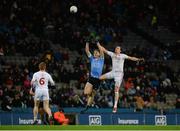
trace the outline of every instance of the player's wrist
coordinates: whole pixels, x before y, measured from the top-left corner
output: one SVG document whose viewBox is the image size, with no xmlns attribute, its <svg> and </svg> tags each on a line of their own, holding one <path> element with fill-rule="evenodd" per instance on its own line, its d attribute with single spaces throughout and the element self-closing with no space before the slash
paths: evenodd
<svg viewBox="0 0 180 131">
<path fill-rule="evenodd" d="M 85 43 L 89 43 L 88 44 L 90 43 L 90 39 L 91 38 L 87 37 L 84 39 Z"/>
<path fill-rule="evenodd" d="M 97 46 L 99 44 L 101 43 L 98 41 L 96 41 Z"/>
<path fill-rule="evenodd" d="M 144 58 L 139 58 L 138 61 L 144 61 Z"/>
<path fill-rule="evenodd" d="M 98 35 L 95 39 L 95 43 L 98 44 L 100 40 L 100 37 Z"/>
</svg>

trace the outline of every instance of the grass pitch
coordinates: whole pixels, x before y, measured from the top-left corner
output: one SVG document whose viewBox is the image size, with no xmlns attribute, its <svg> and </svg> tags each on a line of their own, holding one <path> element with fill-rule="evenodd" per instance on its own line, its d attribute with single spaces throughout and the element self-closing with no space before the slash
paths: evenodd
<svg viewBox="0 0 180 131">
<path fill-rule="evenodd" d="M 172 125 L 164 126 L 147 125 L 107 125 L 97 126 L 81 125 L 69 125 L 65 126 L 57 125 L 59 126 L 51 125 L 53 126 L 49 125 L 46 126 L 42 125 L 16 125 L 12 126 L 12 125 L 7 126 L 1 125 L 0 128 L 0 130 L 140 130 L 138 131 L 149 130 L 178 130 L 180 131 L 180 127 L 179 125 L 177 126 Z"/>
</svg>

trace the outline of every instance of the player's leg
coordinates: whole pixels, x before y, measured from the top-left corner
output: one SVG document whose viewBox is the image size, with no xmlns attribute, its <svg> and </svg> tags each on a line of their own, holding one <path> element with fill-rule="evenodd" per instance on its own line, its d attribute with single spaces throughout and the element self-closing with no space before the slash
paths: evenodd
<svg viewBox="0 0 180 131">
<path fill-rule="evenodd" d="M 48 115 L 50 124 L 52 124 L 52 114 L 51 110 L 49 106 L 49 94 L 48 90 L 44 90 L 42 91 L 43 93 L 43 99 L 42 97 L 43 101 L 43 106 L 44 110 Z"/>
<path fill-rule="evenodd" d="M 107 73 L 102 75 L 98 78 L 101 80 L 103 80 L 107 79 Z"/>
<path fill-rule="evenodd" d="M 48 115 L 50 118 L 52 116 L 51 109 L 49 107 L 49 100 L 44 100 L 43 103 L 43 107 L 45 111 Z"/>
<path fill-rule="evenodd" d="M 43 104 L 44 103 L 40 102 L 39 109 L 40 118 L 44 125 L 47 125 L 48 123 L 47 117 L 47 113 L 46 113 L 43 108 Z"/>
<path fill-rule="evenodd" d="M 84 95 L 88 96 L 87 97 L 87 103 L 85 109 L 80 112 L 83 113 L 88 110 L 88 109 L 92 103 L 92 99 L 93 101 L 92 97 L 93 85 L 89 82 L 87 82 L 84 89 Z"/>
<path fill-rule="evenodd" d="M 94 99 L 96 92 L 95 90 L 99 88 L 100 82 L 100 80 L 96 78 L 91 78 L 91 82 L 90 80 L 92 86 L 90 92 L 88 100 L 87 105 L 90 106 L 94 103 Z"/>
<path fill-rule="evenodd" d="M 44 109 L 41 107 L 39 107 L 38 111 L 40 115 L 40 118 L 43 123 L 44 120 Z M 41 106 L 41 103 L 40 104 Z"/>
<path fill-rule="evenodd" d="M 93 85 L 91 83 L 87 82 L 84 89 L 84 94 L 87 95 L 87 106 L 90 106 L 92 103 L 92 97 Z"/>
<path fill-rule="evenodd" d="M 94 98 L 96 94 L 96 91 L 94 90 L 92 90 L 91 97 L 91 103 L 90 101 L 91 105 L 94 104 Z"/>
<path fill-rule="evenodd" d="M 100 80 L 113 79 L 113 71 L 109 71 L 111 72 L 108 72 L 100 76 L 99 79 Z"/>
<path fill-rule="evenodd" d="M 114 91 L 115 95 L 114 100 L 113 112 L 116 113 L 117 111 L 117 106 L 119 98 L 119 93 L 120 85 L 119 87 L 120 83 L 121 82 L 115 81 L 115 86 Z"/>
<path fill-rule="evenodd" d="M 37 124 L 37 118 L 39 105 L 40 101 L 36 99 L 34 99 L 34 107 L 33 111 L 34 117 L 34 124 Z"/>
<path fill-rule="evenodd" d="M 39 104 L 38 113 L 40 114 L 40 118 L 42 122 L 44 118 L 44 114 L 43 103 L 41 100 Z"/>
<path fill-rule="evenodd" d="M 34 116 L 34 123 L 32 124 L 36 124 L 39 122 L 37 120 L 38 110 L 40 102 L 41 92 L 38 90 L 35 91 L 34 102 L 33 114 Z"/>
<path fill-rule="evenodd" d="M 117 111 L 117 106 L 119 99 L 119 92 L 120 88 L 123 78 L 123 73 L 119 73 L 116 75 L 115 73 L 115 79 L 114 77 L 115 81 L 115 86 L 114 90 L 115 96 L 114 100 L 113 113 L 116 113 Z"/>
<path fill-rule="evenodd" d="M 50 124 L 53 124 L 51 123 L 52 119 L 52 113 L 50 108 L 49 107 L 49 100 L 43 100 L 43 106 L 44 110 L 48 115 Z"/>
<path fill-rule="evenodd" d="M 100 79 L 98 78 L 93 78 L 92 85 L 93 83 L 93 89 L 91 95 L 91 105 L 93 104 L 97 104 L 94 102 L 94 98 L 96 94 L 96 90 L 98 90 L 100 85 Z M 96 105 L 95 105 L 96 107 L 98 106 Z"/>
</svg>

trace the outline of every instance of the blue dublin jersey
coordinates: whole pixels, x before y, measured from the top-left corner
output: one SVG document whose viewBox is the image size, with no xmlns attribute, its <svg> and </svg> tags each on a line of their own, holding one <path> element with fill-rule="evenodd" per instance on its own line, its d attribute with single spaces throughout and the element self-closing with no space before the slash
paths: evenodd
<svg viewBox="0 0 180 131">
<path fill-rule="evenodd" d="M 95 58 L 91 55 L 90 57 L 91 69 L 91 74 L 90 72 L 91 77 L 98 78 L 101 76 L 103 68 L 104 62 L 104 58 L 103 57 Z"/>
</svg>

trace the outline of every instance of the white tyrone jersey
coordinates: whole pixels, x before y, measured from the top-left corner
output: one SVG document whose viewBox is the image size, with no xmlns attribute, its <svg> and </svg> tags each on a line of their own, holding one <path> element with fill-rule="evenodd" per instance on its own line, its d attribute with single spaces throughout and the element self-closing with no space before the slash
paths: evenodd
<svg viewBox="0 0 180 131">
<path fill-rule="evenodd" d="M 108 51 L 107 53 L 110 57 L 111 55 L 112 61 L 112 71 L 119 72 L 123 72 L 124 64 L 124 60 L 128 58 L 129 57 L 125 54 L 119 53 L 121 54 L 116 55 L 115 53 Z"/>
<path fill-rule="evenodd" d="M 52 83 L 51 84 L 51 85 L 55 85 L 55 84 L 50 74 L 44 71 L 39 71 L 35 73 L 34 73 L 33 77 L 31 81 L 31 84 L 35 84 L 36 85 L 36 89 L 48 89 L 48 82 Z"/>
</svg>

